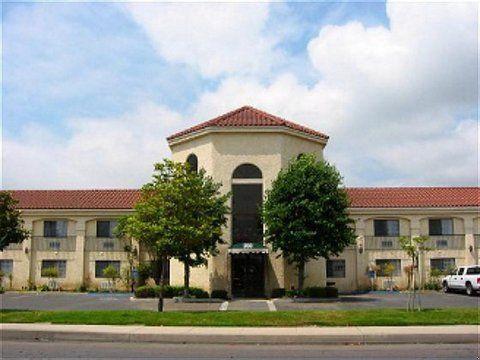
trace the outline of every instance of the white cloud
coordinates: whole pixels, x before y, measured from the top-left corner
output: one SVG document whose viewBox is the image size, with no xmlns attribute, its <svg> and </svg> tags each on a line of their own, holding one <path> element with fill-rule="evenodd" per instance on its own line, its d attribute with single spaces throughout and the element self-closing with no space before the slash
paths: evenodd
<svg viewBox="0 0 480 360">
<path fill-rule="evenodd" d="M 116 118 L 90 118 L 70 119 L 68 125 L 73 136 L 66 138 L 60 138 L 46 128 L 31 124 L 22 131 L 22 136 L 15 140 L 7 139 L 4 144 L 3 160 L 4 166 L 4 187 L 9 188 L 80 188 L 137 187 L 148 181 L 153 169 L 153 164 L 169 154 L 165 137 L 170 133 L 169 129 L 177 126 L 180 122 L 180 115 L 152 103 L 144 103 L 135 112 Z"/>
<path fill-rule="evenodd" d="M 278 61 L 283 56 L 274 49 L 277 40 L 273 34 L 268 34 L 265 25 L 269 15 L 268 3 L 199 3 L 177 4 L 132 3 L 125 6 L 136 22 L 143 28 L 155 47 L 158 53 L 168 61 L 187 64 L 200 72 L 203 76 L 212 77 L 227 74 L 263 74 L 269 71 L 273 63 Z"/>
<path fill-rule="evenodd" d="M 327 158 L 337 164 L 349 185 L 427 185 L 476 184 L 478 165 L 478 123 L 473 119 L 477 105 L 477 11 L 475 4 L 386 4 L 391 26 L 368 28 L 355 21 L 341 26 L 325 26 L 308 44 L 308 55 L 319 76 L 313 85 L 304 85 L 296 74 L 288 73 L 278 74 L 267 84 L 259 74 L 270 68 L 274 41 L 264 39 L 262 27 L 269 12 L 265 4 L 257 5 L 260 13 L 229 9 L 226 15 L 216 14 L 219 4 L 201 10 L 202 4 L 180 6 L 176 13 L 170 4 L 133 4 L 129 9 L 151 38 L 161 56 L 169 61 L 186 63 L 207 76 L 224 76 L 217 88 L 201 93 L 198 99 L 180 115 L 162 106 L 146 103 L 133 113 L 110 119 L 85 119 L 69 120 L 72 137 L 59 142 L 52 132 L 33 126 L 25 129 L 21 138 L 4 140 L 4 183 L 5 187 L 26 188 L 138 186 L 149 178 L 154 162 L 169 154 L 164 138 L 176 131 L 245 104 L 249 104 L 327 133 L 331 138 L 326 150 Z M 202 10 L 205 17 L 194 16 Z"/>
</svg>

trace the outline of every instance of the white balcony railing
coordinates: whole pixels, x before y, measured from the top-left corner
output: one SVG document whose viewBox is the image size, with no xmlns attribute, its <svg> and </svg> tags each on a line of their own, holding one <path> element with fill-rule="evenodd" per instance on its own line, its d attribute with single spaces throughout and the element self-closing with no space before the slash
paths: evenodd
<svg viewBox="0 0 480 360">
<path fill-rule="evenodd" d="M 454 250 L 458 250 L 465 249 L 465 235 L 430 235 L 429 240 L 425 244 L 425 246 L 433 250 L 441 250 L 445 249 Z"/>
<path fill-rule="evenodd" d="M 365 250 L 397 250 L 401 249 L 400 242 L 399 243 L 400 236 L 365 236 Z"/>
<path fill-rule="evenodd" d="M 131 243 L 127 240 L 116 238 L 91 237 L 86 237 L 85 249 L 86 251 L 97 252 L 123 252 L 126 245 Z"/>
<path fill-rule="evenodd" d="M 76 236 L 58 237 L 50 237 L 32 236 L 32 246 L 33 250 L 40 251 L 76 251 Z"/>
</svg>

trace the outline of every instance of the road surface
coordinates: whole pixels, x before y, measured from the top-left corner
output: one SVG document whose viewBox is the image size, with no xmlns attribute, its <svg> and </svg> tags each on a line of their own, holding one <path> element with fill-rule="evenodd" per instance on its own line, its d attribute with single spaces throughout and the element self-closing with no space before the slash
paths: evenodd
<svg viewBox="0 0 480 360">
<path fill-rule="evenodd" d="M 477 359 L 479 348 L 478 344 L 412 345 L 370 345 L 366 346 L 352 345 L 341 346 L 333 345 L 304 345 L 300 346 L 294 345 L 287 346 L 257 345 L 189 345 L 167 344 L 100 343 L 70 342 L 43 342 L 1 341 L 2 358 L 19 358 L 23 359 L 40 358 L 51 358 L 126 359 L 150 358 L 173 359 L 288 359 L 297 359 L 302 358 L 317 359 L 386 359 L 390 360 L 399 359 Z"/>
</svg>

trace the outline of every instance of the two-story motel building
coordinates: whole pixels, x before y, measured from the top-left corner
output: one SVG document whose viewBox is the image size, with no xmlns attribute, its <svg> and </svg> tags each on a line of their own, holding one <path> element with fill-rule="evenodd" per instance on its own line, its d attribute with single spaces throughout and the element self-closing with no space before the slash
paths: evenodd
<svg viewBox="0 0 480 360">
<path fill-rule="evenodd" d="M 272 289 L 296 287 L 296 269 L 264 244 L 263 229 L 258 212 L 266 191 L 280 170 L 302 153 L 314 153 L 320 160 L 329 139 L 326 135 L 250 107 L 243 107 L 173 135 L 167 138 L 174 161 L 188 161 L 193 168 L 204 168 L 209 175 L 222 184 L 222 191 L 232 193 L 228 223 L 223 235 L 225 242 L 218 255 L 209 259 L 208 266 L 191 269 L 191 285 L 209 290 L 224 289 L 236 297 L 270 296 Z M 432 268 L 444 269 L 454 266 L 479 263 L 480 253 L 480 192 L 478 187 L 411 187 L 407 188 L 347 188 L 351 203 L 349 211 L 354 222 L 357 236 L 356 244 L 348 248 L 337 258 L 316 260 L 309 263 L 306 269 L 306 286 L 335 282 L 340 291 L 351 291 L 369 286 L 367 270 L 373 264 L 380 266 L 388 262 L 395 265 L 394 282 L 401 287 L 406 285 L 406 274 L 404 268 L 411 263 L 399 245 L 399 236 L 429 235 L 431 251 L 421 258 L 419 269 L 421 281 L 426 281 Z M 110 264 L 119 269 L 129 266 L 124 248 L 127 241 L 115 238 L 112 231 L 119 217 L 130 213 L 139 196 L 139 190 L 111 190 L 14 190 L 13 195 L 19 202 L 26 228 L 31 231 L 31 236 L 21 244 L 12 244 L 0 254 L 0 268 L 6 275 L 13 273 L 12 287 L 16 289 L 27 288 L 29 284 L 41 285 L 49 280 L 42 276 L 42 269 L 54 266 L 58 269 L 60 287 L 71 290 L 83 283 L 92 288 L 105 286 L 106 280 L 103 276 L 103 269 Z M 183 266 L 173 259 L 169 264 L 170 284 L 183 284 Z M 141 245 L 132 239 L 132 245 L 139 252 L 135 262 L 148 260 L 148 255 Z M 386 279 L 379 270 L 376 281 L 380 288 Z M 4 276 L 4 286 L 9 287 L 8 276 Z"/>
</svg>

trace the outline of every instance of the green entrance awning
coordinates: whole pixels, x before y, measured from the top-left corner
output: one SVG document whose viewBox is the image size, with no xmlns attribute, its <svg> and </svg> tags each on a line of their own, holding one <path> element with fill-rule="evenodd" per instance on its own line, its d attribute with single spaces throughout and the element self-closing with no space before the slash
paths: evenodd
<svg viewBox="0 0 480 360">
<path fill-rule="evenodd" d="M 245 243 L 237 243 L 232 245 L 228 250 L 230 254 L 244 254 L 253 253 L 268 254 L 268 250 L 263 243 L 259 242 L 253 243 L 249 243 L 243 242 Z"/>
</svg>

